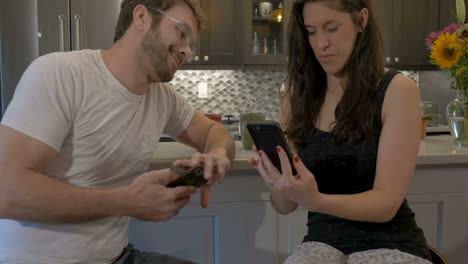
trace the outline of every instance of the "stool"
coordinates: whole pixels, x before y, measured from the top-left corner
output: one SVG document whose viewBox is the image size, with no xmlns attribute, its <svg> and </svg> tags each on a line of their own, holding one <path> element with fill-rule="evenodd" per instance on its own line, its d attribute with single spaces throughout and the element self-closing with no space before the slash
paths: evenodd
<svg viewBox="0 0 468 264">
<path fill-rule="evenodd" d="M 428 246 L 429 248 L 430 253 L 432 258 L 433 264 L 448 264 L 448 262 L 446 258 L 434 248 L 432 246 Z"/>
</svg>

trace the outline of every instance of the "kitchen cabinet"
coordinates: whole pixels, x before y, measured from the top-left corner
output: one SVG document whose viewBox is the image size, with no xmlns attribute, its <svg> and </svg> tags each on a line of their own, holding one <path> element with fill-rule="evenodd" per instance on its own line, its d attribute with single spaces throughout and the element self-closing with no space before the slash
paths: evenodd
<svg viewBox="0 0 468 264">
<path fill-rule="evenodd" d="M 106 49 L 111 47 L 113 43 L 115 28 L 120 10 L 120 0 L 42 0 L 37 1 L 38 23 L 39 51 L 39 55 L 55 52 L 85 49 Z"/>
<path fill-rule="evenodd" d="M 217 184 L 212 188 L 209 208 L 200 208 L 198 194 L 194 195 L 190 204 L 181 210 L 179 214 L 168 222 L 156 223 L 132 220 L 129 229 L 129 240 L 138 249 L 146 251 L 155 251 L 176 256 L 199 263 L 217 264 L 258 263 L 281 263 L 290 255 L 306 234 L 307 210 L 300 208 L 288 215 L 280 215 L 271 207 L 269 189 L 255 170 L 241 170 L 233 169 L 225 178 L 224 184 Z M 447 257 L 450 263 L 468 263 L 468 257 L 465 253 L 468 246 L 468 209 L 466 205 L 468 200 L 468 166 L 465 162 L 453 164 L 421 164 L 417 165 L 407 198 L 416 218 L 418 225 L 423 229 L 427 242 Z M 162 169 L 165 165 L 153 167 L 152 169 Z"/>
<path fill-rule="evenodd" d="M 120 0 L 40 0 L 38 4 L 39 54 L 43 55 L 51 52 L 85 49 L 106 49 L 112 46 L 116 24 L 120 10 Z M 208 64 L 216 65 L 223 64 L 232 65 L 241 63 L 241 47 L 239 26 L 240 20 L 240 2 L 233 0 L 199 0 L 198 3 L 208 17 L 207 30 L 202 32 L 197 46 L 197 55 L 191 65 Z"/>
<path fill-rule="evenodd" d="M 24 72 L 27 68 L 38 56 L 37 20 L 36 16 L 37 10 L 37 5 L 36 1 L 24 0 L 17 0 L 13 1 L 0 1 L 0 119 L 1 119 L 11 100 L 15 92 L 16 87 Z"/>
<path fill-rule="evenodd" d="M 287 26 L 292 6 L 292 0 L 273 0 L 267 3 L 271 3 L 271 13 L 268 15 L 262 14 L 263 8 L 260 4 L 264 5 L 265 1 L 261 0 L 247 0 L 242 2 L 242 8 L 243 12 L 242 21 L 243 23 L 242 28 L 244 37 L 242 42 L 243 50 L 243 64 L 284 64 L 286 61 L 287 47 Z"/>
<path fill-rule="evenodd" d="M 192 62 L 184 66 L 191 68 L 195 65 L 200 65 L 204 64 L 211 65 L 232 65 L 241 64 L 241 31 L 239 31 L 241 16 L 240 1 L 232 0 L 199 0 L 198 2 L 207 17 L 207 29 L 201 32 L 197 53 Z"/>
<path fill-rule="evenodd" d="M 440 8 L 439 27 L 440 30 L 444 29 L 447 26 L 452 23 L 454 23 L 458 22 L 457 18 L 456 17 L 456 0 L 440 0 L 441 2 Z M 465 0 L 465 6 L 468 7 L 468 0 Z"/>
<path fill-rule="evenodd" d="M 168 222 L 156 223 L 132 220 L 129 227 L 129 241 L 139 250 L 162 253 L 172 255 L 198 263 L 211 264 L 266 263 L 277 263 L 276 255 L 271 253 L 275 251 L 276 239 L 270 229 L 276 226 L 277 215 L 268 201 L 253 201 L 248 203 L 240 202 L 212 203 L 207 209 L 202 209 L 199 204 L 191 204 L 184 208 L 177 217 Z"/>
<path fill-rule="evenodd" d="M 155 223 L 132 220 L 129 229 L 129 241 L 139 248 L 175 255 L 200 263 L 221 263 L 225 264 L 244 263 L 282 263 L 301 241 L 306 233 L 307 210 L 300 208 L 288 215 L 280 215 L 271 207 L 269 190 L 261 177 L 248 163 L 248 159 L 254 155 L 253 151 L 243 150 L 241 142 L 236 141 L 236 158 L 231 164 L 231 169 L 221 184 L 215 184 L 211 190 L 210 204 L 208 208 L 201 208 L 199 192 L 192 196 L 190 204 L 179 212 L 177 216 L 165 223 Z M 466 251 L 468 247 L 468 165 L 468 148 L 461 148 L 454 145 L 450 136 L 433 136 L 421 141 L 416 163 L 416 167 L 407 196 L 410 206 L 415 213 L 417 224 L 423 229 L 428 243 L 446 256 L 450 263 L 468 263 Z M 196 150 L 178 143 L 160 143 L 153 156 L 153 162 L 148 170 L 156 170 L 170 167 L 174 160 L 190 158 Z"/>
<path fill-rule="evenodd" d="M 169 221 L 158 223 L 148 222 L 132 219 L 129 228 L 129 240 L 137 249 L 145 251 L 154 251 L 180 257 L 198 263 L 210 264 L 269 263 L 278 263 L 276 230 L 278 217 L 269 200 L 269 195 L 262 195 L 266 190 L 258 175 L 243 174 L 227 175 L 224 183 L 216 186 L 213 190 L 208 208 L 201 208 L 199 202 L 199 194 L 194 195 L 190 204 L 180 211 L 178 215 Z"/>
<path fill-rule="evenodd" d="M 439 27 L 439 0 L 387 0 L 385 1 L 374 1 L 375 5 L 376 17 L 381 27 L 384 39 L 384 51 L 385 61 L 387 65 L 402 69 L 416 67 L 422 69 L 426 66 L 434 67 L 429 61 L 430 54 L 425 45 L 425 39 L 428 33 L 435 30 Z M 441 0 L 442 3 L 447 0 Z"/>
</svg>

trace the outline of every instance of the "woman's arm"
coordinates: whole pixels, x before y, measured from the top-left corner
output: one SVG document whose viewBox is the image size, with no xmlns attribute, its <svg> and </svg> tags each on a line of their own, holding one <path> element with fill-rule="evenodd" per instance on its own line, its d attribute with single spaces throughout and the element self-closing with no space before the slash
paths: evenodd
<svg viewBox="0 0 468 264">
<path fill-rule="evenodd" d="M 351 220 L 375 222 L 387 222 L 393 218 L 405 197 L 413 175 L 420 141 L 421 118 L 419 90 L 413 81 L 402 75 L 396 75 L 389 86 L 384 100 L 382 112 L 382 120 L 383 126 L 379 144 L 375 179 L 373 190 L 353 195 L 328 195 L 320 194 L 320 199 L 305 201 L 303 206 L 324 213 Z"/>
</svg>

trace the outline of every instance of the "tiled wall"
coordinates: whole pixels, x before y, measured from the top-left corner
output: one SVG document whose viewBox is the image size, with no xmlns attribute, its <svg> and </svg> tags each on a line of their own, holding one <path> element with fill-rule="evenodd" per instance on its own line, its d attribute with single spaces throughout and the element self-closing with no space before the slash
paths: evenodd
<svg viewBox="0 0 468 264">
<path fill-rule="evenodd" d="M 229 114 L 236 116 L 243 112 L 258 112 L 265 113 L 267 119 L 277 119 L 279 102 L 279 90 L 285 77 L 284 73 L 277 71 L 266 71 L 260 70 L 254 71 L 232 70 L 185 70 L 178 71 L 172 83 L 180 94 L 190 101 L 193 106 L 204 113 Z M 208 98 L 199 98 L 197 85 L 201 82 L 208 82 Z M 251 98 L 255 98 L 256 102 L 256 108 L 254 102 Z"/>
<path fill-rule="evenodd" d="M 257 111 L 266 114 L 267 119 L 277 119 L 279 104 L 279 91 L 284 80 L 285 76 L 284 72 L 276 71 L 252 70 L 247 71 L 241 70 L 182 70 L 177 72 L 175 77 L 172 83 L 180 94 L 190 101 L 194 107 L 204 113 L 215 113 L 224 115 L 229 114 L 236 116 L 243 112 L 248 112 Z M 208 85 L 208 98 L 199 98 L 197 85 L 201 82 L 206 82 Z M 418 72 L 403 72 L 418 83 Z M 251 98 L 255 98 L 257 103 L 257 108 L 255 111 Z"/>
</svg>

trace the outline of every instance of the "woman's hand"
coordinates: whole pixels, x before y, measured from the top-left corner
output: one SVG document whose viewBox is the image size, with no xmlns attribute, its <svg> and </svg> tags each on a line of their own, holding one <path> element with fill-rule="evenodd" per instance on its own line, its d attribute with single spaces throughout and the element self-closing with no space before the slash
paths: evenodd
<svg viewBox="0 0 468 264">
<path fill-rule="evenodd" d="M 307 169 L 296 153 L 293 157 L 293 165 L 297 172 L 297 176 L 292 174 L 292 168 L 285 151 L 279 146 L 276 147 L 281 164 L 281 174 L 271 162 L 266 153 L 262 151 L 258 151 L 258 157 L 251 159 L 251 163 L 261 175 L 267 184 L 273 191 L 278 193 L 282 196 L 310 210 L 317 211 L 319 210 L 322 196 L 318 190 L 314 175 Z"/>
<path fill-rule="evenodd" d="M 254 168 L 262 177 L 265 182 L 265 184 L 271 188 L 272 188 L 273 185 L 275 181 L 273 180 L 275 179 L 272 174 L 268 171 L 262 158 L 261 159 L 261 155 L 265 155 L 266 159 L 271 162 L 264 152 L 261 152 L 257 151 L 256 147 L 254 145 L 252 149 L 257 155 L 255 157 L 251 158 L 249 158 L 249 162 Z M 280 173 L 274 167 L 276 175 Z"/>
</svg>

